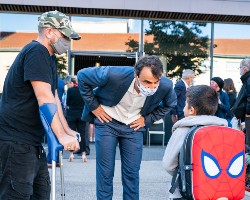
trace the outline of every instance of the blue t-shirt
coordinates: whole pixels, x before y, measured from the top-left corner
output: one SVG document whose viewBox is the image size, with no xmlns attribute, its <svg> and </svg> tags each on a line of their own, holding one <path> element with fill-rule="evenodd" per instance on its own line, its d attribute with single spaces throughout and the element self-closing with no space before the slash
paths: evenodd
<svg viewBox="0 0 250 200">
<path fill-rule="evenodd" d="M 39 110 L 39 106 L 32 86 L 30 81 L 42 81 L 50 84 L 52 93 L 55 95 L 55 91 L 57 87 L 57 69 L 55 56 L 50 56 L 50 55 L 46 47 L 36 41 L 33 41 L 25 46 L 18 55 L 8 72 L 5 80 L 1 103 L 0 104 L 0 140 L 5 140 L 24 143 L 34 145 L 39 145 L 43 140 L 45 132 L 40 119 Z"/>
</svg>

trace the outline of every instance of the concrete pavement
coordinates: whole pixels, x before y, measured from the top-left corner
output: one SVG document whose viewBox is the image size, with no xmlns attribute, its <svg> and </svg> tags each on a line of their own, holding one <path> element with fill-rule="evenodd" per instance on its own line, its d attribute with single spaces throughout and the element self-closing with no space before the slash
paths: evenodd
<svg viewBox="0 0 250 200">
<path fill-rule="evenodd" d="M 75 158 L 73 162 L 68 162 L 68 152 L 64 152 L 64 162 L 65 184 L 65 188 L 66 200 L 96 200 L 95 189 L 96 185 L 95 176 L 95 151 L 94 146 L 92 143 L 90 146 L 91 152 L 87 163 L 83 163 L 80 156 L 75 155 Z M 163 169 L 161 160 L 163 156 L 165 148 L 163 148 L 160 146 L 153 146 L 149 147 L 145 146 L 143 152 L 143 156 L 140 173 L 140 200 L 163 200 L 167 199 L 167 185 L 171 179 L 169 177 Z M 113 200 L 122 200 L 121 167 L 119 153 L 119 149 L 117 148 L 116 164 L 115 168 L 114 183 L 114 191 Z M 56 199 L 60 200 L 60 171 L 57 167 L 56 174 Z M 250 200 L 250 196 L 248 192 L 243 200 Z"/>
</svg>

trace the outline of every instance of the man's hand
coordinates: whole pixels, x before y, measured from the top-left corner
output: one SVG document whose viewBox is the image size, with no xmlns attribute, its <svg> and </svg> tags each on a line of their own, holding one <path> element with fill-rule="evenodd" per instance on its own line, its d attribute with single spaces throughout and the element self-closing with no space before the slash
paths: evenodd
<svg viewBox="0 0 250 200">
<path fill-rule="evenodd" d="M 144 117 L 142 115 L 140 118 L 134 121 L 130 124 L 130 128 L 132 128 L 136 131 L 142 127 L 146 126 L 145 125 Z"/>
<path fill-rule="evenodd" d="M 64 146 L 64 150 L 73 150 L 71 151 L 79 150 L 79 144 L 76 138 L 72 136 L 65 134 L 63 136 L 59 138 L 59 140 L 60 144 Z"/>
<path fill-rule="evenodd" d="M 81 142 L 81 138 L 79 133 L 71 129 L 70 128 L 67 132 L 67 134 L 74 137 L 80 142 Z"/>
<path fill-rule="evenodd" d="M 99 119 L 99 122 L 100 120 L 103 124 L 105 120 L 106 123 L 107 122 L 112 121 L 112 118 L 105 112 L 103 108 L 99 105 L 98 108 L 97 108 L 91 112 Z"/>
<path fill-rule="evenodd" d="M 250 115 L 247 115 L 246 113 L 245 117 L 250 117 Z"/>
<path fill-rule="evenodd" d="M 173 115 L 171 116 L 173 124 L 175 124 L 178 120 L 178 116 L 177 115 Z"/>
</svg>

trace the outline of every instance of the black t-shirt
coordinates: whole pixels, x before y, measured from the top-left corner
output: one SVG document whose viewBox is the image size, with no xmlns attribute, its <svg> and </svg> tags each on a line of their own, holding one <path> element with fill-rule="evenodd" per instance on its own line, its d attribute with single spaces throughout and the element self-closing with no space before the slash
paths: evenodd
<svg viewBox="0 0 250 200">
<path fill-rule="evenodd" d="M 5 140 L 37 145 L 42 143 L 45 132 L 42 125 L 39 113 L 39 106 L 32 86 L 30 81 L 42 81 L 50 84 L 52 92 L 55 96 L 55 91 L 57 87 L 57 69 L 55 56 L 50 56 L 47 48 L 36 41 L 33 41 L 25 46 L 18 55 L 8 72 L 5 80 L 1 104 L 0 105 L 0 140 Z"/>
</svg>

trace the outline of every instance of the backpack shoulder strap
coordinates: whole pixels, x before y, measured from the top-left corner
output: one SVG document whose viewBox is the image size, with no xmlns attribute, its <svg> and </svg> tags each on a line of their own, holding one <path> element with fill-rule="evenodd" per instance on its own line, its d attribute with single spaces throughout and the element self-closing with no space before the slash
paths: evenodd
<svg viewBox="0 0 250 200">
<path fill-rule="evenodd" d="M 179 182 L 178 179 L 179 181 L 179 174 L 180 176 L 179 167 L 177 167 L 174 172 L 174 173 L 171 183 L 171 187 L 169 191 L 169 192 L 173 194 L 176 189 Z"/>
<path fill-rule="evenodd" d="M 187 139 L 189 136 L 191 134 L 198 128 L 201 126 L 194 126 L 190 128 L 186 136 L 180 151 L 179 156 L 179 166 L 175 169 L 173 177 L 171 183 L 171 187 L 169 191 L 169 192 L 173 194 L 176 188 L 180 181 L 181 181 L 181 185 L 182 187 L 181 189 L 184 193 L 186 190 L 186 183 L 185 170 L 192 170 L 192 165 L 185 165 L 185 158 L 184 158 L 186 150 L 186 145 Z"/>
</svg>

